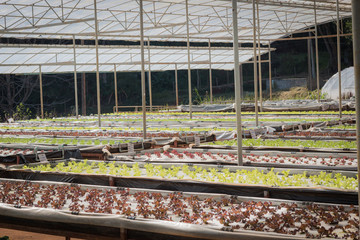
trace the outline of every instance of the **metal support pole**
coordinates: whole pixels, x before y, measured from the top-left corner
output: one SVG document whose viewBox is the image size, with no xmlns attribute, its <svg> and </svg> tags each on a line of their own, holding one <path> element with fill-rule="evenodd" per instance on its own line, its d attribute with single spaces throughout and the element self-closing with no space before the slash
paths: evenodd
<svg viewBox="0 0 360 240">
<path fill-rule="evenodd" d="M 341 75 L 341 57 L 340 38 L 340 27 L 339 8 L 339 0 L 336 0 L 336 4 L 337 20 L 337 55 L 338 73 L 338 77 L 339 99 L 339 117 L 342 118 L 342 98 Z"/>
<path fill-rule="evenodd" d="M 84 71 L 81 75 L 81 86 L 82 90 L 81 88 L 82 105 L 82 115 L 85 116 L 86 116 L 86 76 Z M 84 45 L 84 39 L 81 40 L 81 45 Z"/>
<path fill-rule="evenodd" d="M 357 159 L 360 159 L 360 14 L 359 16 L 360 8 L 360 2 L 357 0 L 352 0 L 352 21 L 353 43 L 354 68 L 355 91 L 356 105 L 356 131 L 357 151 Z M 360 171 L 360 161 L 357 161 L 358 175 Z M 360 186 L 360 179 L 358 176 L 358 186 Z M 358 196 L 360 195 L 360 188 L 358 188 Z M 360 201 L 360 198 L 358 197 L 359 205 Z M 360 208 L 359 211 L 360 213 Z"/>
<path fill-rule="evenodd" d="M 116 64 L 114 64 L 114 81 L 115 97 L 115 103 L 116 113 L 118 113 L 118 98 L 117 83 L 117 73 Z"/>
<path fill-rule="evenodd" d="M 146 137 L 146 101 L 145 82 L 145 68 L 144 49 L 144 36 L 143 17 L 143 0 L 139 0 L 140 14 L 139 12 L 140 18 L 140 38 L 141 58 L 141 83 L 142 103 L 142 107 L 143 127 L 143 138 L 145 141 Z"/>
<path fill-rule="evenodd" d="M 41 117 L 43 120 L 44 116 L 44 111 L 43 96 L 43 91 L 42 80 L 42 76 L 41 65 L 39 65 L 39 76 L 40 92 L 40 97 L 41 113 Z"/>
<path fill-rule="evenodd" d="M 316 71 L 317 89 L 317 99 L 319 103 L 320 101 L 320 87 L 319 66 L 319 62 L 318 45 L 318 34 L 317 17 L 316 4 L 316 0 L 314 0 L 314 11 L 315 27 L 314 25 L 315 31 L 315 42 L 316 60 Z"/>
<path fill-rule="evenodd" d="M 209 51 L 209 77 L 210 93 L 210 102 L 212 105 L 213 101 L 213 94 L 212 77 L 212 67 L 211 50 L 211 45 L 210 38 L 208 43 Z"/>
<path fill-rule="evenodd" d="M 190 50 L 189 33 L 189 15 L 188 4 L 188 0 L 186 0 L 186 21 L 187 39 L 187 46 L 188 64 L 188 86 L 189 104 L 189 116 L 191 120 L 192 118 L 192 95 L 191 78 L 191 69 L 190 54 Z"/>
<path fill-rule="evenodd" d="M 243 66 L 242 62 L 239 66 L 240 78 L 240 91 L 241 101 L 242 101 L 244 100 L 244 96 L 243 89 L 244 91 L 243 86 Z"/>
<path fill-rule="evenodd" d="M 75 37 L 73 34 L 73 47 L 74 63 L 74 83 L 75 99 L 75 110 L 76 118 L 78 119 L 79 112 L 78 111 L 78 99 L 77 78 L 77 73 L 76 56 L 76 52 L 75 41 Z"/>
<path fill-rule="evenodd" d="M 147 46 L 148 44 L 148 77 L 149 93 L 149 99 L 150 107 L 150 111 L 152 111 L 152 86 L 151 75 L 151 71 L 150 54 L 150 40 L 148 36 Z"/>
<path fill-rule="evenodd" d="M 259 3 L 258 5 L 259 0 L 256 1 L 257 15 L 257 20 L 258 38 L 258 60 L 259 78 L 259 84 L 260 108 L 261 113 L 263 110 L 263 104 L 262 83 L 262 76 L 261 59 L 261 47 L 260 34 L 261 36 L 260 25 L 259 8 Z"/>
<path fill-rule="evenodd" d="M 238 165 L 241 166 L 243 165 L 242 152 L 242 134 L 241 113 L 241 109 L 240 82 L 239 59 L 238 33 L 237 4 L 237 0 L 232 0 L 232 7 L 233 29 L 233 37 L 234 59 L 234 76 L 235 92 L 236 110 L 236 114 L 237 136 L 237 147 L 238 161 Z"/>
<path fill-rule="evenodd" d="M 98 121 L 98 126 L 101 127 L 101 114 L 100 95 L 100 85 L 99 66 L 99 62 L 98 43 L 98 28 L 97 15 L 97 11 L 96 0 L 94 0 L 94 8 L 95 26 L 95 39 L 96 57 L 96 78 L 97 96 L 97 103 Z"/>
<path fill-rule="evenodd" d="M 178 75 L 177 68 L 177 64 L 175 64 L 175 90 L 176 94 L 175 92 L 176 96 L 176 106 L 180 105 L 179 104 L 178 91 Z"/>
<path fill-rule="evenodd" d="M 253 48 L 254 72 L 254 86 L 255 104 L 255 121 L 257 127 L 258 125 L 258 85 L 257 66 L 257 61 L 256 42 L 256 24 L 255 5 L 255 0 L 252 0 L 253 19 Z"/>
<path fill-rule="evenodd" d="M 81 76 L 82 95 L 82 115 L 85 116 L 86 116 L 86 79 L 85 72 L 84 72 L 81 74 L 82 78 Z"/>
<path fill-rule="evenodd" d="M 269 54 L 268 52 L 269 56 L 268 55 L 269 59 L 269 88 L 270 100 L 272 100 L 272 72 L 271 57 L 271 44 L 269 40 L 268 48 Z"/>
<path fill-rule="evenodd" d="M 307 39 L 307 50 L 308 68 L 308 73 L 307 86 L 308 90 L 312 90 L 313 82 L 312 65 L 312 50 L 311 52 L 312 46 L 312 41 L 311 39 Z M 311 33 L 309 31 L 309 37 Z"/>
</svg>

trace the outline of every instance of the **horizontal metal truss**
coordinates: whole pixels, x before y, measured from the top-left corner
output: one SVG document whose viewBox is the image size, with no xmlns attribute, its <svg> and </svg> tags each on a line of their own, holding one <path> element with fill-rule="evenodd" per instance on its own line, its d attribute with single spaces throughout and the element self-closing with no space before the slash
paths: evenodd
<svg viewBox="0 0 360 240">
<path fill-rule="evenodd" d="M 36 73 L 39 65 L 42 65 L 42 72 L 46 73 L 69 72 L 74 72 L 73 65 L 76 65 L 77 71 L 93 71 L 96 65 L 95 45 L 50 45 L 4 44 L 0 46 L 0 72 L 5 73 Z M 113 45 L 111 46 L 99 45 L 99 63 L 101 71 L 112 71 L 114 65 L 118 67 L 118 71 L 139 71 L 141 63 L 141 55 L 140 46 L 136 45 Z M 180 47 L 150 46 L 146 58 L 152 61 L 145 61 L 147 70 L 150 64 L 152 71 L 174 70 L 176 63 L 178 70 L 187 69 L 187 51 L 186 47 Z M 212 69 L 233 69 L 233 49 L 228 47 L 210 47 L 211 59 Z M 209 47 L 191 47 L 190 52 L 190 63 L 193 69 L 207 69 L 210 63 L 209 58 Z M 239 48 L 239 58 L 240 62 L 247 62 L 253 57 L 251 48 Z M 269 48 L 261 48 L 262 54 L 268 53 Z M 76 52 L 75 57 L 73 50 L 75 46 Z"/>
<path fill-rule="evenodd" d="M 74 35 L 78 38 L 94 38 L 94 6 L 92 1 L 68 0 L 57 1 L 49 0 L 31 0 L 16 2 L 0 0 L 0 36 L 45 37 L 61 37 Z M 279 38 L 314 25 L 314 2 L 309 0 L 259 0 L 259 13 L 261 24 L 261 31 L 262 41 L 267 41 Z M 209 39 L 213 41 L 232 41 L 232 21 L 231 0 L 206 0 L 202 1 L 190 0 L 189 5 L 189 23 L 190 27 L 189 36 L 191 41 L 203 41 Z M 144 0 L 144 36 L 164 41 L 173 40 L 184 40 L 186 36 L 186 26 L 185 1 L 171 0 Z M 99 28 L 99 37 L 105 39 L 119 39 L 138 40 L 140 27 L 138 1 L 128 0 L 113 1 L 109 0 L 97 0 L 97 9 Z M 238 27 L 240 41 L 250 41 L 252 25 L 252 5 L 250 0 L 238 0 Z M 323 0 L 316 3 L 318 23 L 330 21 L 336 17 L 336 5 L 334 0 Z M 351 16 L 351 7 L 350 0 L 341 0 L 339 9 L 341 18 Z"/>
</svg>

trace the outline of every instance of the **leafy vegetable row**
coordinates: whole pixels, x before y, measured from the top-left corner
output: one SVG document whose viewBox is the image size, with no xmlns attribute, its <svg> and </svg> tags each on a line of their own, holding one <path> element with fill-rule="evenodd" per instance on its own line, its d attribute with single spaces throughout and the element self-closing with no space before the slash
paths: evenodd
<svg viewBox="0 0 360 240">
<path fill-rule="evenodd" d="M 28 144 L 32 143 L 45 144 L 55 144 L 60 145 L 64 144 L 71 145 L 104 145 L 109 144 L 124 143 L 133 142 L 130 140 L 89 140 L 83 139 L 69 138 L 65 139 L 59 138 L 23 138 L 7 137 L 3 137 L 1 138 L 0 139 L 0 143 L 21 143 Z"/>
<path fill-rule="evenodd" d="M 356 148 L 356 141 L 344 141 L 346 140 L 338 141 L 324 141 L 320 140 L 316 141 L 310 140 L 286 140 L 278 139 L 274 140 L 270 139 L 243 139 L 243 146 L 262 146 L 281 147 L 285 146 L 294 147 L 303 147 L 326 148 Z M 223 145 L 230 146 L 237 145 L 237 140 L 235 139 L 233 140 L 217 141 L 209 143 L 204 143 L 211 145 Z"/>
<path fill-rule="evenodd" d="M 219 122 L 236 122 L 236 117 L 226 118 L 223 117 L 219 118 L 206 118 L 201 116 L 197 118 L 195 117 L 191 119 L 187 118 L 148 118 L 147 121 L 150 122 L 157 122 L 178 121 L 185 122 L 192 121 L 196 120 L 206 122 L 212 121 Z M 318 118 L 320 117 L 312 118 L 286 118 L 270 117 L 265 118 L 259 118 L 259 122 L 297 122 L 301 121 L 312 122 L 322 121 L 339 120 L 339 118 Z M 139 122 L 143 120 L 139 117 L 133 118 L 129 118 L 125 116 L 122 118 L 104 118 L 103 121 L 124 122 Z M 68 118 L 64 118 L 60 119 L 56 119 L 56 122 L 74 122 L 74 119 Z M 77 121 L 84 122 L 91 121 L 95 121 L 97 118 L 85 118 L 83 119 L 77 119 Z M 255 121 L 255 118 L 250 118 L 246 117 L 241 120 L 246 121 Z M 49 119 L 46 121 L 52 122 L 55 120 Z"/>
<path fill-rule="evenodd" d="M 147 131 L 168 131 L 187 132 L 194 131 L 199 132 L 222 131 L 235 131 L 236 129 L 237 128 L 217 127 L 203 127 L 199 126 L 201 127 L 151 127 L 147 128 Z M 24 127 L 1 126 L 0 129 L 5 130 L 45 130 L 49 131 L 56 130 L 62 130 L 66 131 L 77 130 L 81 131 L 98 130 L 98 128 L 90 127 L 86 127 L 64 126 L 58 127 L 52 126 L 48 126 L 38 127 L 34 126 Z M 114 127 L 104 127 L 100 128 L 103 130 L 114 131 L 142 131 L 142 127 L 118 127 L 112 126 Z"/>
<path fill-rule="evenodd" d="M 190 179 L 202 181 L 226 183 L 253 184 L 282 187 L 308 187 L 319 186 L 343 189 L 348 189 L 355 190 L 358 184 L 356 178 L 348 177 L 338 173 L 333 176 L 331 173 L 321 172 L 317 175 L 312 175 L 308 176 L 306 170 L 301 174 L 289 174 L 290 170 L 280 172 L 274 172 L 274 168 L 267 172 L 255 170 L 238 170 L 234 173 L 227 168 L 221 169 L 214 168 L 206 169 L 196 165 L 190 168 L 188 165 L 178 166 L 173 166 L 169 168 L 165 168 L 160 165 L 145 164 L 144 168 L 140 168 L 137 163 L 129 167 L 125 164 L 121 165 L 117 165 L 114 163 L 95 162 L 88 164 L 86 160 L 82 162 L 62 162 L 53 167 L 49 164 L 33 166 L 24 166 L 23 169 L 29 169 L 33 171 L 68 172 L 76 173 L 99 174 L 107 174 L 119 176 L 160 177 L 166 179 Z"/>
<path fill-rule="evenodd" d="M 276 111 L 272 112 L 259 112 L 258 115 L 290 115 L 288 114 L 295 115 L 338 115 L 338 111 Z M 159 117 L 166 116 L 187 116 L 190 114 L 185 112 L 148 112 L 147 115 L 148 117 L 155 116 Z M 193 112 L 193 116 L 196 117 L 197 115 L 202 116 L 231 116 L 236 114 L 233 112 L 224 112 L 220 113 L 216 112 Z M 106 113 L 102 115 L 104 116 L 141 116 L 143 112 L 121 112 L 117 113 Z M 42 119 L 33 119 L 30 121 L 61 121 L 67 119 L 70 121 L 79 121 L 79 119 L 69 117 L 71 118 L 64 118 Z M 342 111 L 342 114 L 347 115 L 354 115 L 357 113 L 354 111 Z M 240 114 L 245 115 L 255 115 L 255 112 L 246 112 L 244 111 Z M 95 118 L 83 117 L 80 119 L 93 119 Z"/>
</svg>

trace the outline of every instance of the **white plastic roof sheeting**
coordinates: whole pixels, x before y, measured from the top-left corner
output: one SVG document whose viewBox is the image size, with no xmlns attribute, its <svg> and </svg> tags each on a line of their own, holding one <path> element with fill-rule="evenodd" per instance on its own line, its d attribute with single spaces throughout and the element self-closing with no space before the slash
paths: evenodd
<svg viewBox="0 0 360 240">
<path fill-rule="evenodd" d="M 39 73 L 39 65 L 41 65 L 41 71 L 45 73 L 53 73 L 74 72 L 74 58 L 72 45 L 33 45 L 29 46 L 23 45 L 0 45 L 0 72 L 3 73 L 19 74 L 24 73 Z M 140 50 L 139 46 L 101 46 L 99 49 L 99 59 L 100 71 L 113 71 L 115 63 L 118 71 L 141 71 L 141 65 Z M 152 71 L 158 71 L 173 70 L 176 63 L 178 69 L 187 69 L 187 49 L 184 47 L 170 47 L 150 46 L 150 67 Z M 76 61 L 77 71 L 84 72 L 89 72 L 96 71 L 96 56 L 94 46 L 82 45 L 76 47 Z M 212 69 L 223 69 L 230 70 L 234 68 L 233 59 L 233 49 L 229 48 L 213 47 L 211 53 Z M 190 50 L 191 69 L 209 69 L 209 48 L 195 47 Z M 239 48 L 240 62 L 245 62 L 253 57 L 253 52 L 252 48 Z M 146 48 L 145 55 L 145 69 L 148 70 L 149 64 L 149 56 Z M 268 49 L 262 49 L 262 54 L 268 52 Z"/>
<path fill-rule="evenodd" d="M 73 34 L 78 38 L 94 38 L 94 0 L 0 0 L 0 37 L 71 38 Z M 259 15 L 262 41 L 274 40 L 310 26 L 314 25 L 314 0 L 259 0 Z M 189 8 L 190 41 L 198 41 L 232 41 L 232 9 L 230 0 L 188 0 Z M 179 40 L 183 41 L 186 37 L 186 9 L 185 0 L 143 0 L 144 10 L 144 36 L 154 40 L 174 41 Z M 129 0 L 97 0 L 97 11 L 99 27 L 99 38 L 106 39 L 139 40 L 139 1 Z M 238 0 L 238 16 L 239 42 L 252 42 L 252 0 Z M 317 23 L 333 21 L 336 16 L 336 0 L 316 0 Z M 351 17 L 351 0 L 340 0 L 340 17 Z"/>
<path fill-rule="evenodd" d="M 341 88 L 342 96 L 347 96 L 352 95 L 350 96 L 355 96 L 355 88 L 354 67 L 350 67 L 341 71 Z M 327 81 L 321 90 L 322 94 L 326 94 L 326 98 L 337 99 L 339 98 L 339 73 L 336 73 Z"/>
</svg>

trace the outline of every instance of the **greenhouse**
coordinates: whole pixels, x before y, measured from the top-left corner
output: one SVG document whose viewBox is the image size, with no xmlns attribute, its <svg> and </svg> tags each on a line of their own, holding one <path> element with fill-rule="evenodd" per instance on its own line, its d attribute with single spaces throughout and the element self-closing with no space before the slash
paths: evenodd
<svg viewBox="0 0 360 240">
<path fill-rule="evenodd" d="M 136 1 L 120 0 L 61 0 L 0 0 L 0 240 L 33 238 L 56 239 L 272 239 L 359 239 L 359 216 L 360 100 L 360 1 L 352 0 L 141 0 Z"/>
</svg>

